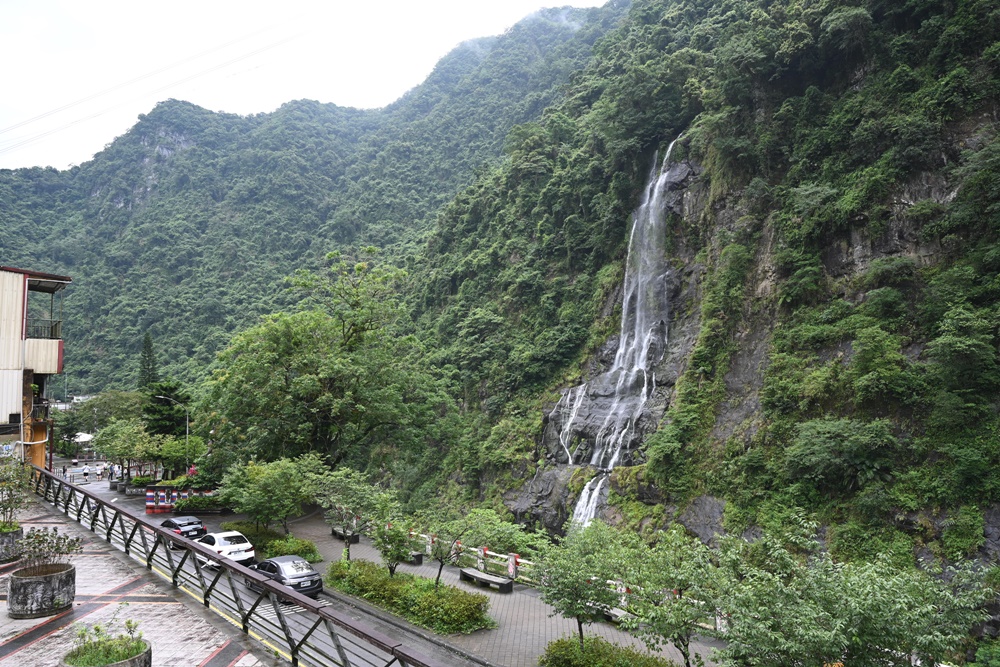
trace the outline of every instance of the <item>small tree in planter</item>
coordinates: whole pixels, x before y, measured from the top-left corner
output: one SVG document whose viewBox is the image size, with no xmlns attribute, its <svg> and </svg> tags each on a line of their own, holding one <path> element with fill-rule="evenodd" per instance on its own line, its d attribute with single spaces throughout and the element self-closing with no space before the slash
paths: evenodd
<svg viewBox="0 0 1000 667">
<path fill-rule="evenodd" d="M 399 503 L 391 496 L 387 494 L 383 499 L 377 513 L 377 517 L 372 531 L 373 545 L 380 553 L 383 561 L 388 570 L 390 577 L 394 576 L 399 563 L 410 560 L 413 547 L 413 541 L 402 519 Z"/>
<path fill-rule="evenodd" d="M 16 517 L 17 512 L 27 507 L 29 500 L 30 472 L 26 466 L 12 458 L 0 459 L 0 562 L 5 562 L 16 559 L 18 555 L 16 544 L 23 536 L 23 531 Z"/>
<path fill-rule="evenodd" d="M 21 558 L 21 567 L 10 574 L 8 597 L 8 615 L 14 618 L 34 618 L 56 614 L 70 607 L 75 599 L 76 567 L 68 562 L 68 557 L 82 550 L 82 539 L 58 533 L 56 528 L 50 529 L 29 529 L 28 534 L 17 543 Z"/>
<path fill-rule="evenodd" d="M 310 483 L 317 502 L 326 509 L 325 516 L 327 521 L 332 527 L 334 534 L 338 534 L 345 543 L 344 558 L 350 561 L 350 544 L 358 542 L 359 537 L 378 519 L 379 508 L 391 500 L 391 494 L 372 484 L 364 474 L 348 468 L 341 468 L 335 471 L 320 475 L 314 473 L 309 475 Z"/>
<path fill-rule="evenodd" d="M 124 620 L 124 631 L 117 634 L 111 634 L 119 613 L 128 603 L 122 602 L 106 624 L 94 624 L 89 626 L 81 623 L 75 626 L 77 631 L 76 647 L 63 657 L 62 664 L 68 667 L 103 667 L 107 666 L 138 667 L 151 667 L 152 647 L 138 631 L 138 622 L 131 620 Z"/>
</svg>

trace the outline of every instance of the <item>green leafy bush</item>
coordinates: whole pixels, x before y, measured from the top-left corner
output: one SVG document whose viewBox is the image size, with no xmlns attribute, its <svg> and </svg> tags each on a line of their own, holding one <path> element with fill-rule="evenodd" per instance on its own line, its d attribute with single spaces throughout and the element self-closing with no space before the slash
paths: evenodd
<svg viewBox="0 0 1000 667">
<path fill-rule="evenodd" d="M 133 478 L 129 481 L 130 486 L 147 486 L 151 484 L 156 480 L 151 476 L 139 476 Z"/>
<path fill-rule="evenodd" d="M 266 550 L 271 543 L 284 540 L 286 536 L 274 530 L 262 527 L 250 521 L 240 520 L 238 521 L 232 521 L 222 522 L 219 527 L 223 530 L 230 530 L 239 531 L 249 539 L 256 549 L 262 552 Z"/>
<path fill-rule="evenodd" d="M 263 547 L 257 546 L 257 553 L 266 558 L 270 558 L 285 555 L 296 555 L 300 556 L 310 563 L 318 563 L 324 559 L 313 542 L 308 540 L 296 538 L 290 535 L 269 541 Z M 250 540 L 253 544 L 258 545 L 258 541 Z"/>
<path fill-rule="evenodd" d="M 433 580 L 402 573 L 390 576 L 386 569 L 372 562 L 361 560 L 341 560 L 330 564 L 325 579 L 327 585 L 349 594 L 357 596 L 399 615 L 410 621 L 442 634 L 469 633 L 479 629 L 493 627 L 494 623 L 487 614 L 489 601 L 485 595 L 467 592 L 451 586 L 443 585 L 436 588 Z"/>
<path fill-rule="evenodd" d="M 856 490 L 883 474 L 889 467 L 891 455 L 897 444 L 892 432 L 891 425 L 887 420 L 878 420 L 867 423 L 851 419 L 816 419 L 798 425 L 796 438 L 786 453 L 786 470 L 792 480 L 808 480 L 820 489 L 832 493 Z"/>
<path fill-rule="evenodd" d="M 985 542 L 984 527 L 984 517 L 982 513 L 976 506 L 967 505 L 960 508 L 950 517 L 942 531 L 941 540 L 946 557 L 953 559 L 971 558 Z"/>
<path fill-rule="evenodd" d="M 195 513 L 199 511 L 211 510 L 228 509 L 221 500 L 213 496 L 194 496 L 189 498 L 180 500 L 174 505 L 174 514 Z"/>
<path fill-rule="evenodd" d="M 646 653 L 639 650 L 612 643 L 598 637 L 587 637 L 584 641 L 584 646 L 581 650 L 580 642 L 575 638 L 568 637 L 551 642 L 539 660 L 539 667 L 671 667 L 677 665 L 673 661 Z"/>
<path fill-rule="evenodd" d="M 124 631 L 117 634 L 111 634 L 110 630 L 115 624 L 119 612 L 126 603 L 122 603 L 107 623 L 90 625 L 76 624 L 77 635 L 75 648 L 65 657 L 65 664 L 75 667 L 99 667 L 116 664 L 142 654 L 147 649 L 147 643 L 142 638 L 142 633 L 137 631 L 138 622 L 131 620 L 124 621 Z"/>
</svg>

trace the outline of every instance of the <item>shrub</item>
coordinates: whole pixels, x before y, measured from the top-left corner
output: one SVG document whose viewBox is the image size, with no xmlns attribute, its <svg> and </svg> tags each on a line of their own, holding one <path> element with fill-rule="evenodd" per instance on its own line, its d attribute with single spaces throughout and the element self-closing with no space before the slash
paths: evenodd
<svg viewBox="0 0 1000 667">
<path fill-rule="evenodd" d="M 582 650 L 578 639 L 568 637 L 551 642 L 539 660 L 539 667 L 675 667 L 676 663 L 664 658 L 646 653 L 636 649 L 611 643 L 598 637 L 586 637 Z"/>
<path fill-rule="evenodd" d="M 494 623 L 487 614 L 489 600 L 485 595 L 467 592 L 451 586 L 442 585 L 435 589 L 434 580 L 402 573 L 391 576 L 385 568 L 369 561 L 359 560 L 349 561 L 341 560 L 330 564 L 325 577 L 326 584 L 348 594 L 355 595 L 401 616 L 412 622 L 442 634 L 469 633 L 479 629 L 493 627 Z"/>
<path fill-rule="evenodd" d="M 65 663 L 73 667 L 97 667 L 119 663 L 139 655 L 146 650 L 146 643 L 142 638 L 142 632 L 137 632 L 138 622 L 131 620 L 124 621 L 124 631 L 114 636 L 109 631 L 114 624 L 121 607 L 120 605 L 106 625 L 96 624 L 91 626 L 77 624 L 77 639 L 75 648 L 66 656 Z M 121 603 L 122 607 L 128 603 Z"/>
<path fill-rule="evenodd" d="M 195 513 L 199 511 L 212 510 L 227 509 L 223 502 L 215 496 L 195 496 L 178 501 L 174 506 L 174 514 Z"/>
<path fill-rule="evenodd" d="M 151 484 L 156 480 L 151 476 L 139 476 L 131 479 L 129 483 L 132 486 L 147 486 Z"/>
<path fill-rule="evenodd" d="M 63 534 L 59 534 L 58 529 L 37 529 L 31 528 L 24 537 L 17 542 L 17 547 L 21 560 L 21 569 L 23 574 L 44 574 L 51 571 L 51 566 L 68 562 L 68 556 L 78 553 L 82 551 L 82 539 L 78 537 L 73 537 Z"/>
<path fill-rule="evenodd" d="M 955 560 L 972 557 L 985 542 L 984 527 L 984 515 L 977 507 L 970 505 L 964 505 L 950 516 L 942 531 L 941 540 L 946 557 Z"/>
<path fill-rule="evenodd" d="M 237 521 L 232 521 L 222 522 L 219 527 L 223 530 L 233 530 L 238 531 L 245 535 L 254 545 L 256 549 L 262 552 L 267 549 L 272 542 L 280 541 L 287 537 L 276 531 L 259 526 L 252 521 L 241 520 Z"/>
<path fill-rule="evenodd" d="M 808 480 L 819 489 L 832 493 L 839 493 L 856 490 L 883 474 L 890 464 L 891 455 L 897 444 L 889 422 L 885 420 L 866 422 L 849 419 L 818 419 L 800 423 L 793 443 L 786 451 L 786 470 L 792 480 Z"/>
<path fill-rule="evenodd" d="M 12 457 L 0 460 L 0 532 L 14 532 L 21 526 L 16 518 L 17 512 L 28 507 L 29 503 L 30 483 L 30 473 L 28 467 Z"/>
<path fill-rule="evenodd" d="M 266 558 L 270 558 L 285 555 L 298 555 L 310 563 L 317 563 L 323 560 L 315 544 L 311 541 L 288 536 L 270 541 L 262 547 L 257 547 L 259 551 Z M 255 545 L 260 543 L 250 539 Z"/>
</svg>

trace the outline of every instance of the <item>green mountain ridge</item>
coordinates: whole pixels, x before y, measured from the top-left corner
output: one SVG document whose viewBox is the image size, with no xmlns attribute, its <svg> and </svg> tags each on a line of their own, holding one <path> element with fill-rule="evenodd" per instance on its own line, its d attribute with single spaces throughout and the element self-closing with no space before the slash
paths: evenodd
<svg viewBox="0 0 1000 667">
<path fill-rule="evenodd" d="M 536 116 L 586 58 L 591 44 L 621 15 L 621 7 L 601 10 L 549 9 L 516 24 L 505 35 L 466 42 L 443 59 L 424 83 L 384 109 L 364 111 L 307 101 L 289 102 L 273 113 L 246 117 L 213 113 L 180 100 L 161 103 L 91 161 L 62 173 L 48 168 L 0 172 L 0 198 L 7 221 L 2 250 L 8 263 L 47 267 L 76 279 L 66 301 L 69 381 L 75 394 L 134 383 L 139 342 L 147 329 L 155 337 L 165 371 L 189 382 L 201 378 L 232 333 L 289 304 L 282 281 L 300 267 L 317 267 L 322 256 L 337 247 L 375 243 L 400 260 L 430 227 L 432 214 L 471 178 L 473 170 L 497 158 L 508 128 Z"/>
<path fill-rule="evenodd" d="M 700 514 L 697 534 L 780 527 L 804 510 L 825 523 L 827 546 L 838 559 L 887 557 L 911 565 L 915 556 L 997 558 L 1000 544 L 986 538 L 1000 502 L 998 256 L 1000 5 L 994 0 L 839 1 L 643 0 L 584 11 L 550 10 L 498 37 L 461 46 L 441 62 L 426 83 L 377 113 L 301 101 L 249 118 L 213 114 L 179 101 L 161 104 L 93 161 L 66 173 L 38 169 L 0 173 L 0 211 L 18 243 L 3 243 L 11 262 L 80 277 L 66 304 L 72 382 L 91 389 L 130 384 L 143 334 L 151 329 L 167 372 L 190 382 L 202 379 L 230 338 L 270 312 L 286 312 L 237 341 L 226 362 L 245 361 L 241 351 L 280 355 L 295 345 L 305 361 L 268 386 L 303 423 L 257 422 L 222 378 L 202 407 L 221 423 L 228 417 L 234 449 L 292 455 L 314 445 L 395 481 L 416 505 L 438 497 L 514 508 L 520 518 L 559 531 L 594 469 L 563 464 L 545 445 L 543 431 L 560 392 L 605 370 L 621 316 L 621 285 L 630 221 L 653 156 L 680 135 L 676 154 L 696 173 L 669 223 L 668 260 L 675 273 L 669 352 L 658 375 L 658 411 L 630 465 L 612 472 L 604 517 L 642 531 Z M 408 270 L 404 317 L 394 321 L 400 363 L 420 357 L 398 380 L 423 398 L 450 394 L 459 410 L 440 402 L 435 425 L 406 431 L 405 452 L 387 435 L 371 449 L 352 419 L 370 406 L 347 405 L 351 378 L 302 334 L 327 324 L 323 313 L 294 314 L 303 297 L 282 288 L 296 268 L 317 269 L 330 249 L 352 257 L 367 244 L 382 246 L 386 264 Z M 309 421 L 317 396 L 337 404 L 336 425 Z M 427 402 L 407 425 L 434 423 Z M 246 365 L 247 377 L 275 379 L 266 370 Z M 394 421 L 413 406 L 402 400 L 392 405 Z M 370 361 L 346 343 L 359 369 Z"/>
</svg>

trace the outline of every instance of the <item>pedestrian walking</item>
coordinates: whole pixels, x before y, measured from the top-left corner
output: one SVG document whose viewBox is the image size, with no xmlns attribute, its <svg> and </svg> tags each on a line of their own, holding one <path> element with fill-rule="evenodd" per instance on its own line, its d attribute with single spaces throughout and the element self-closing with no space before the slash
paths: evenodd
<svg viewBox="0 0 1000 667">
<path fill-rule="evenodd" d="M 62 476 L 64 480 L 67 479 L 68 469 L 66 465 L 65 464 L 62 468 Z"/>
<path fill-rule="evenodd" d="M 97 477 L 98 481 L 102 481 L 105 467 L 104 463 L 99 463 L 96 468 Z"/>
<path fill-rule="evenodd" d="M 84 482 L 87 483 L 89 482 L 89 477 L 90 469 L 89 465 L 84 465 L 82 472 L 84 478 Z"/>
</svg>

